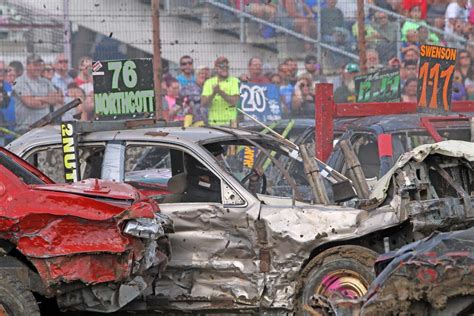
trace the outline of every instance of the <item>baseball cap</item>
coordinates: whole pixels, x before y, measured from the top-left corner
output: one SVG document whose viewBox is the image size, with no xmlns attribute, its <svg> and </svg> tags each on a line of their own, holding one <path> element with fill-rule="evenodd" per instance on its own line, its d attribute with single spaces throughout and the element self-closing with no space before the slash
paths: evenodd
<svg viewBox="0 0 474 316">
<path fill-rule="evenodd" d="M 305 58 L 304 62 L 306 63 L 304 64 L 315 63 L 317 62 L 317 60 L 316 56 L 312 55 L 307 55 Z"/>
<path fill-rule="evenodd" d="M 42 58 L 39 55 L 35 54 L 32 54 L 28 55 L 26 60 L 27 64 L 43 62 Z"/>
<path fill-rule="evenodd" d="M 356 73 L 360 71 L 359 66 L 355 63 L 349 63 L 344 67 L 344 71 L 348 73 Z"/>
<path fill-rule="evenodd" d="M 223 63 L 227 63 L 227 64 L 229 63 L 228 59 L 224 56 L 221 56 L 219 57 L 215 60 L 214 65 L 217 66 Z"/>
</svg>

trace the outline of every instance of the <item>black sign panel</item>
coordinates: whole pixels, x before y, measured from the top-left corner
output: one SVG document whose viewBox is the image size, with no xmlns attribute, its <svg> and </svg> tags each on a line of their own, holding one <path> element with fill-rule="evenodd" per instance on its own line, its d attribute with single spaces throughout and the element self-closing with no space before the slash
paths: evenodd
<svg viewBox="0 0 474 316">
<path fill-rule="evenodd" d="M 451 100 L 453 76 L 455 67 L 457 52 L 455 48 L 444 47 L 429 45 L 422 45 L 420 48 L 420 64 L 418 78 L 417 96 L 418 106 L 422 111 L 426 110 L 438 112 L 448 111 L 451 107 Z"/>
<path fill-rule="evenodd" d="M 131 60 L 99 61 L 93 63 L 94 93 L 94 99 L 96 118 L 104 120 L 108 120 L 138 118 L 147 118 L 154 117 L 155 113 L 155 104 L 152 59 L 133 59 Z"/>
<path fill-rule="evenodd" d="M 67 183 L 76 182 L 80 180 L 79 173 L 78 149 L 77 145 L 76 122 L 72 121 L 70 122 L 62 122 L 60 126 L 61 128 L 61 134 L 63 154 L 63 159 L 64 171 L 65 179 Z"/>
<path fill-rule="evenodd" d="M 372 73 L 355 77 L 356 102 L 360 103 L 363 102 L 399 102 L 401 97 L 400 82 L 400 75 L 398 69 L 389 69 L 385 70 L 382 70 Z"/>
</svg>

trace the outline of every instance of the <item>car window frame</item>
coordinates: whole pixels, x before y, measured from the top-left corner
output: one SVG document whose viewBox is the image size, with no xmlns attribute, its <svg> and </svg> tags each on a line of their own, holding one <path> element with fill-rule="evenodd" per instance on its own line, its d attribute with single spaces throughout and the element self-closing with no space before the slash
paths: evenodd
<svg viewBox="0 0 474 316">
<path fill-rule="evenodd" d="M 144 146 L 163 146 L 172 149 L 181 151 L 193 157 L 210 170 L 221 182 L 221 201 L 224 201 L 223 190 L 226 185 L 230 187 L 244 202 L 243 204 L 236 204 L 238 205 L 210 202 L 204 202 L 210 204 L 218 204 L 224 207 L 242 208 L 246 208 L 250 205 L 249 192 L 241 185 L 236 186 L 236 184 L 231 182 L 238 182 L 232 175 L 229 175 L 229 181 L 224 175 L 225 171 L 219 170 L 218 163 L 214 161 L 210 163 L 204 158 L 202 157 L 200 153 L 191 147 L 179 144 L 163 141 L 130 140 L 124 140 L 123 145 L 126 153 L 127 148 L 129 145 L 135 146 L 138 144 Z M 204 155 L 212 155 L 201 145 L 195 145 L 201 147 L 200 149 L 204 151 Z M 202 204 L 203 202 L 181 202 L 178 204 Z M 122 168 L 121 178 L 125 178 L 125 168 Z M 161 203 L 164 204 L 177 204 L 179 203 Z M 243 189 L 246 194 L 241 193 Z M 126 160 L 126 155 L 124 157 Z"/>
</svg>

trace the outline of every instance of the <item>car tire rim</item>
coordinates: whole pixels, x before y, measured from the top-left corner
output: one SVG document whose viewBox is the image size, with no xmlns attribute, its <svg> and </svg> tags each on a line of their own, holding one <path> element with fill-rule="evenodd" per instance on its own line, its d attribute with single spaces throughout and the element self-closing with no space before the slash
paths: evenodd
<svg viewBox="0 0 474 316">
<path fill-rule="evenodd" d="M 329 298 L 334 297 L 354 299 L 364 296 L 368 290 L 369 284 L 362 275 L 354 271 L 350 270 L 336 270 L 329 273 L 324 277 L 320 285 L 316 288 L 315 293 L 318 295 Z"/>
</svg>

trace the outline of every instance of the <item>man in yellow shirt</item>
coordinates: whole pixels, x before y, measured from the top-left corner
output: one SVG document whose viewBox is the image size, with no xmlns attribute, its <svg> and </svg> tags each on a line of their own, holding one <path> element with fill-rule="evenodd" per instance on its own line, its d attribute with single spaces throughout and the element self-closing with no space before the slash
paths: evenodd
<svg viewBox="0 0 474 316">
<path fill-rule="evenodd" d="M 214 64 L 216 69 L 217 75 L 207 80 L 204 85 L 201 97 L 201 106 L 209 107 L 208 116 L 208 121 L 209 125 L 229 125 L 230 122 L 237 119 L 237 113 L 236 106 L 238 105 L 240 97 L 239 88 L 239 80 L 235 77 L 229 76 L 229 62 L 227 58 L 222 56 L 217 58 Z"/>
</svg>

